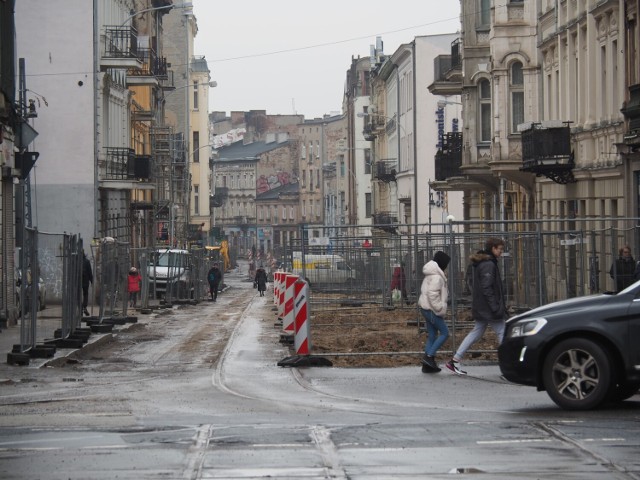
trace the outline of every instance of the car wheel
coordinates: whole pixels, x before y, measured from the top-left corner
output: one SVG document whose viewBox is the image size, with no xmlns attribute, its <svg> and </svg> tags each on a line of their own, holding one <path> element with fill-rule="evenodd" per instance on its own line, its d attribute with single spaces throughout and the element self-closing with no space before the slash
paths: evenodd
<svg viewBox="0 0 640 480">
<path fill-rule="evenodd" d="M 550 350 L 546 357 L 543 368 L 543 382 L 546 390 L 551 399 L 560 407 L 569 410 L 586 410 L 596 408 L 606 400 L 611 382 L 611 362 L 606 350 L 599 343 L 583 338 L 573 338 L 564 340 Z"/>
</svg>

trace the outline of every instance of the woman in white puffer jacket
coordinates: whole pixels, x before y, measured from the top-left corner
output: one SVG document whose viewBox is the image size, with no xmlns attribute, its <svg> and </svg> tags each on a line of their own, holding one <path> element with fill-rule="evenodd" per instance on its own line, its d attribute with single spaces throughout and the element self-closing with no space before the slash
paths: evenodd
<svg viewBox="0 0 640 480">
<path fill-rule="evenodd" d="M 444 271 L 449 264 L 450 258 L 445 252 L 439 251 L 435 253 L 434 258 L 423 266 L 424 279 L 421 285 L 421 293 L 418 301 L 421 313 L 425 317 L 428 336 L 425 346 L 425 352 L 422 362 L 422 371 L 426 373 L 435 373 L 441 370 L 434 359 L 438 350 L 449 337 L 449 331 L 443 318 L 447 310 L 448 293 L 447 280 Z"/>
</svg>

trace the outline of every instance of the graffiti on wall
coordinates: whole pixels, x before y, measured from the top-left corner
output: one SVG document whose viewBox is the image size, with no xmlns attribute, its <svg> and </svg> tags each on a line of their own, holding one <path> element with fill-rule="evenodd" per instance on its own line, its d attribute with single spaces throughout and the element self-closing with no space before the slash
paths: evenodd
<svg viewBox="0 0 640 480">
<path fill-rule="evenodd" d="M 267 175 L 261 175 L 257 180 L 257 195 L 261 194 L 278 187 L 291 183 L 291 174 L 286 172 L 278 172 L 273 174 Z"/>
</svg>

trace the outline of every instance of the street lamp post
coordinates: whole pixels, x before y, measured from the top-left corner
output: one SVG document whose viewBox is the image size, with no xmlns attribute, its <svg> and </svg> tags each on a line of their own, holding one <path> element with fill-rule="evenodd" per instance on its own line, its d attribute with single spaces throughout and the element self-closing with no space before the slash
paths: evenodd
<svg viewBox="0 0 640 480">
<path fill-rule="evenodd" d="M 167 10 L 178 9 L 191 9 L 193 6 L 192 2 L 185 2 L 181 3 L 155 7 L 151 7 L 143 9 L 136 11 L 131 10 L 129 16 L 125 19 L 121 25 L 121 27 L 125 25 L 128 21 L 132 19 L 136 16 L 145 13 L 153 11 Z"/>
</svg>

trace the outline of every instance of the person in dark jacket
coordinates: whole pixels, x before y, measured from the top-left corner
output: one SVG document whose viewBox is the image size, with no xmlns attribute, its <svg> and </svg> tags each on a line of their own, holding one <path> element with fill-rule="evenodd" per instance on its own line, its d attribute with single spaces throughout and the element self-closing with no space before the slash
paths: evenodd
<svg viewBox="0 0 640 480">
<path fill-rule="evenodd" d="M 260 265 L 256 272 L 254 282 L 257 286 L 260 296 L 264 296 L 264 292 L 266 291 L 267 275 L 265 269 Z"/>
<path fill-rule="evenodd" d="M 616 291 L 620 291 L 624 289 L 635 282 L 636 264 L 631 254 L 631 250 L 628 244 L 619 249 L 619 257 L 612 265 L 609 272 L 612 279 L 614 279 L 616 284 Z"/>
<path fill-rule="evenodd" d="M 505 328 L 506 307 L 503 290 L 502 282 L 498 266 L 498 261 L 504 250 L 504 240 L 497 238 L 490 238 L 485 242 L 485 250 L 470 256 L 473 282 L 472 295 L 472 313 L 474 321 L 474 327 L 465 338 L 452 358 L 446 365 L 449 370 L 460 375 L 466 375 L 465 371 L 461 370 L 458 365 L 468 349 L 484 335 L 486 328 L 490 325 L 498 337 L 498 343 L 502 342 Z"/>
<path fill-rule="evenodd" d="M 93 275 L 91 263 L 86 254 L 86 252 L 83 252 L 82 277 L 82 306 L 84 315 L 89 316 L 90 314 L 87 308 L 88 304 L 88 299 L 89 287 L 93 280 Z"/>
<path fill-rule="evenodd" d="M 208 270 L 207 278 L 209 285 L 210 299 L 216 302 L 220 283 L 222 278 L 222 274 L 218 266 L 218 263 L 213 263 L 212 267 Z"/>
</svg>

